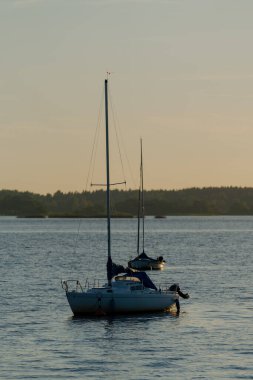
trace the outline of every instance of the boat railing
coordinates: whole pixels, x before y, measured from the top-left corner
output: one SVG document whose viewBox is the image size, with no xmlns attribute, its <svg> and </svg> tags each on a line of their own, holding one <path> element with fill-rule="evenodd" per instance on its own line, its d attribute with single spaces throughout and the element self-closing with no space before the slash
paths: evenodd
<svg viewBox="0 0 253 380">
<path fill-rule="evenodd" d="M 89 290 L 87 289 L 95 288 L 99 288 L 101 280 L 97 279 L 95 279 L 92 281 L 91 281 L 88 279 L 87 278 L 85 282 L 83 287 L 79 280 L 71 279 L 67 279 L 69 280 L 61 280 L 61 284 L 63 289 L 67 292 L 74 292 L 72 291 L 79 292 L 83 292 Z"/>
</svg>

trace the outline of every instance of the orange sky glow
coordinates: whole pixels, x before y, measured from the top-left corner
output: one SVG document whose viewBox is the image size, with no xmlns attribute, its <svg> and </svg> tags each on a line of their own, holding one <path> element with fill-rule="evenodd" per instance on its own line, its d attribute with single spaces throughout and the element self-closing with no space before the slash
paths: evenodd
<svg viewBox="0 0 253 380">
<path fill-rule="evenodd" d="M 14 189 L 45 194 L 60 190 L 64 192 L 85 190 L 93 141 L 96 130 L 104 79 L 107 71 L 111 71 L 110 87 L 121 144 L 121 151 L 128 188 L 136 188 L 138 184 L 140 149 L 140 138 L 143 138 L 144 170 L 145 189 L 177 189 L 191 187 L 222 186 L 253 186 L 253 155 L 252 151 L 253 131 L 253 53 L 251 48 L 253 37 L 253 2 L 249 0 L 156 0 L 103 0 L 68 1 L 64 0 L 10 0 L 0 2 L 0 43 L 2 55 L 0 65 L 0 162 L 1 180 L 0 189 Z M 111 181 L 121 180 L 122 176 L 118 149 L 111 119 Z M 101 134 L 97 147 L 96 163 L 94 167 L 94 181 L 104 180 L 103 120 L 101 122 Z"/>
</svg>

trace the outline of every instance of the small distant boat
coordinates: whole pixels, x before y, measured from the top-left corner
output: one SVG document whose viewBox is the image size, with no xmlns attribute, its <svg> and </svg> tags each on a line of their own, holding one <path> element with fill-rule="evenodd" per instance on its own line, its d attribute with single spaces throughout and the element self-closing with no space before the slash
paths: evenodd
<svg viewBox="0 0 253 380">
<path fill-rule="evenodd" d="M 165 265 L 165 261 L 162 255 L 156 258 L 152 258 L 147 255 L 144 250 L 145 234 L 144 221 L 145 223 L 144 200 L 143 174 L 143 164 L 142 143 L 141 139 L 141 152 L 140 175 L 139 199 L 138 206 L 138 226 L 137 249 L 137 257 L 136 257 L 128 262 L 128 266 L 133 269 L 138 270 L 159 270 L 163 269 Z M 140 220 L 142 220 L 142 253 L 140 253 Z"/>
<path fill-rule="evenodd" d="M 107 80 L 105 80 L 105 113 L 106 135 L 106 185 L 107 189 L 106 193 L 107 223 L 107 282 L 102 286 L 96 283 L 90 286 L 87 280 L 83 288 L 79 280 L 68 280 L 62 281 L 62 286 L 65 291 L 68 302 L 72 311 L 75 316 L 84 315 L 100 315 L 126 313 L 151 312 L 167 310 L 176 305 L 178 312 L 180 308 L 179 301 L 179 296 L 188 297 L 188 295 L 184 295 L 177 284 L 171 286 L 157 287 L 155 285 L 145 272 L 138 272 L 113 263 L 111 256 L 110 197 L 110 177 L 109 154 L 108 104 L 108 99 Z"/>
<path fill-rule="evenodd" d="M 137 270 L 159 270 L 163 269 L 165 265 L 165 261 L 162 256 L 158 257 L 155 259 L 148 256 L 147 256 L 145 252 L 143 252 L 135 258 L 129 261 L 128 264 L 129 268 L 131 268 Z"/>
</svg>

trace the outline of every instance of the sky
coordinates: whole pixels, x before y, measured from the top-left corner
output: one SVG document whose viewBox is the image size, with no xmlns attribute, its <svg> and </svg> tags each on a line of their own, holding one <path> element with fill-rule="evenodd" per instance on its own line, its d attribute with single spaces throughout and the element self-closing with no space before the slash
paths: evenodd
<svg viewBox="0 0 253 380">
<path fill-rule="evenodd" d="M 253 48 L 253 0 L 0 0 L 0 189 L 28 191 L 44 194 L 48 193 L 90 190 L 87 179 L 94 138 L 98 126 L 100 131 L 94 170 L 93 182 L 104 182 L 104 148 L 103 121 L 99 123 L 101 98 L 106 73 L 110 71 L 109 85 L 113 106 L 113 116 L 117 121 L 117 132 L 120 137 L 121 154 L 128 188 L 136 188 L 138 184 L 140 153 L 140 137 L 143 141 L 144 179 L 144 189 L 179 189 L 193 187 L 222 186 L 253 186 Z M 110 130 L 111 181 L 116 182 L 122 179 L 121 162 L 113 125 Z"/>
</svg>

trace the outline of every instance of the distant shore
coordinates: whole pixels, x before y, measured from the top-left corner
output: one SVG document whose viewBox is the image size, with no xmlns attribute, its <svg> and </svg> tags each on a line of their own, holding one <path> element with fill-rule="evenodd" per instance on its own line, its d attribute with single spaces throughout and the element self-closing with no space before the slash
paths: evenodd
<svg viewBox="0 0 253 380">
<path fill-rule="evenodd" d="M 192 188 L 180 190 L 156 190 L 144 191 L 145 207 L 145 215 L 149 215 L 158 218 L 163 218 L 168 215 L 173 216 L 184 216 L 239 215 L 253 215 L 253 188 L 231 187 L 208 187 L 206 188 Z M 38 217 L 42 218 L 46 217 L 51 218 L 104 218 L 106 214 L 105 204 L 106 202 L 106 195 L 104 190 L 98 190 L 93 192 L 71 193 L 65 193 L 58 191 L 54 194 L 41 195 L 28 192 L 21 192 L 14 190 L 0 190 L 0 215 L 34 218 Z M 136 216 L 138 211 L 138 190 L 129 190 L 125 191 L 115 190 L 111 190 L 111 206 L 113 218 L 132 218 Z"/>
</svg>

